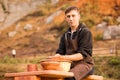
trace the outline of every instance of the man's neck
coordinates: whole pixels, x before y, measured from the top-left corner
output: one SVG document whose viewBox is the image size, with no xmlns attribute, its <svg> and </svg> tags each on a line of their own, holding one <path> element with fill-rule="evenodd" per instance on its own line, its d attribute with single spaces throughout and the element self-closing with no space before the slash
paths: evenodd
<svg viewBox="0 0 120 80">
<path fill-rule="evenodd" d="M 73 32 L 77 30 L 78 25 L 76 26 L 72 26 L 71 28 L 71 32 Z"/>
</svg>

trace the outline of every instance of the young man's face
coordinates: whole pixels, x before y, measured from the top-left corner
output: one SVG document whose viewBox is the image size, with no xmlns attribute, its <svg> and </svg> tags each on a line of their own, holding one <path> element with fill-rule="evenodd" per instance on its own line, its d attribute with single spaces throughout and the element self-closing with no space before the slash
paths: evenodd
<svg viewBox="0 0 120 80">
<path fill-rule="evenodd" d="M 68 23 L 70 26 L 71 27 L 77 27 L 79 24 L 80 15 L 77 10 L 72 10 L 65 15 L 65 19 Z"/>
</svg>

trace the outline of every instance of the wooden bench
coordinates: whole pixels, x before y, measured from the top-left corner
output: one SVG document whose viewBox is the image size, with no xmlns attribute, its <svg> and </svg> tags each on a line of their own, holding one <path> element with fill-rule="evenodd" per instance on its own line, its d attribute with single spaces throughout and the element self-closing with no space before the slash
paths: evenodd
<svg viewBox="0 0 120 80">
<path fill-rule="evenodd" d="M 91 75 L 87 76 L 84 80 L 103 80 L 103 76 L 95 75 Z"/>
</svg>

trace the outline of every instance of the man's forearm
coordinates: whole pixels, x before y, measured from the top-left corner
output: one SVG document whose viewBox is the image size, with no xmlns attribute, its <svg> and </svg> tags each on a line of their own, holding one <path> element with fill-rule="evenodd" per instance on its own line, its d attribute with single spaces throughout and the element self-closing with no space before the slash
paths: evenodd
<svg viewBox="0 0 120 80">
<path fill-rule="evenodd" d="M 82 60 L 83 58 L 82 54 L 78 53 L 71 55 L 66 55 L 62 56 L 64 59 L 74 61 Z"/>
</svg>

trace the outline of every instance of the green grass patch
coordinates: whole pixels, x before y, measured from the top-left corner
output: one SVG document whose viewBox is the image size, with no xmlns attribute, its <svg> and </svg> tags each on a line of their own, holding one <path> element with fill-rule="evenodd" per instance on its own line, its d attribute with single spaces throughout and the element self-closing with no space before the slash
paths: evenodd
<svg viewBox="0 0 120 80">
<path fill-rule="evenodd" d="M 96 57 L 94 58 L 95 62 L 95 74 L 101 75 L 107 78 L 113 78 L 115 80 L 119 80 L 120 78 L 120 74 L 119 76 L 120 72 L 120 57 Z"/>
</svg>

